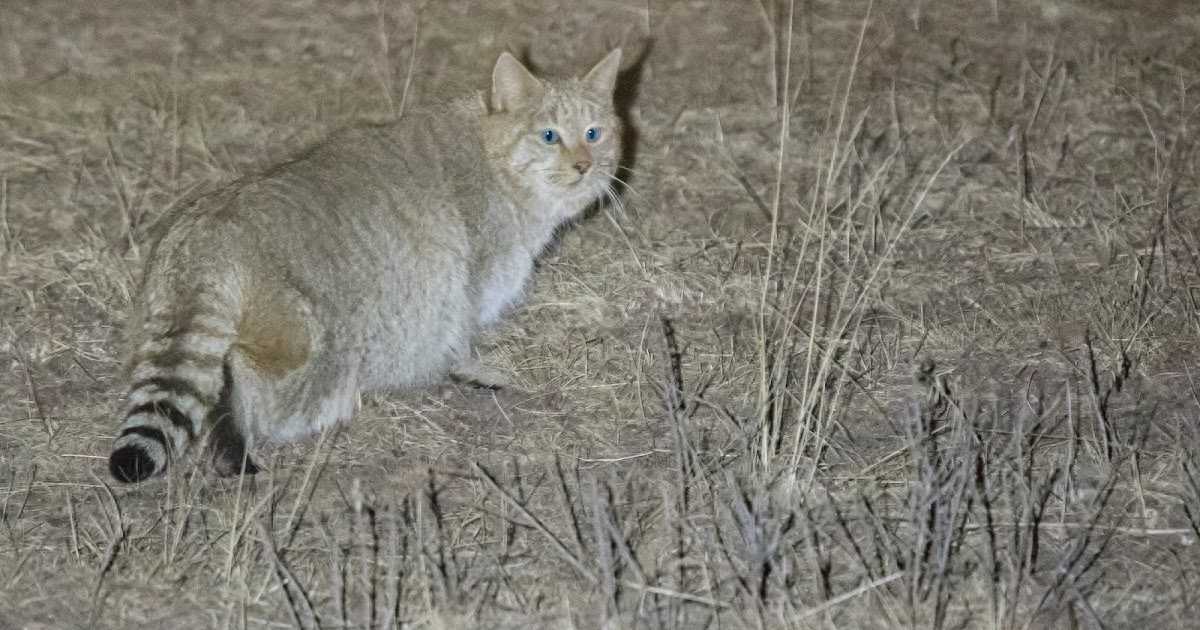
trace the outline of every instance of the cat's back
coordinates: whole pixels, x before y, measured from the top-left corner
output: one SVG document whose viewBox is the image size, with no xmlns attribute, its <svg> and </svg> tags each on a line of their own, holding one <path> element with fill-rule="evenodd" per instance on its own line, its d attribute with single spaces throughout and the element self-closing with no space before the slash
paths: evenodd
<svg viewBox="0 0 1200 630">
<path fill-rule="evenodd" d="M 254 248 L 256 258 L 264 254 L 258 245 L 272 243 L 271 251 L 293 260 L 325 251 L 332 257 L 365 240 L 403 240 L 417 245 L 461 238 L 456 227 L 473 208 L 486 206 L 495 185 L 474 117 L 474 102 L 464 99 L 439 107 L 414 108 L 395 121 L 355 124 L 342 128 L 277 165 L 236 180 L 213 192 L 194 199 L 164 216 L 154 230 L 153 241 L 173 250 L 177 244 L 209 242 L 223 250 Z"/>
<path fill-rule="evenodd" d="M 281 176 L 345 192 L 365 185 L 369 188 L 384 187 L 418 198 L 463 195 L 486 187 L 492 179 L 478 125 L 473 100 L 464 99 L 437 106 L 418 107 L 405 112 L 399 120 L 377 123 L 358 123 L 333 134 L 328 139 L 280 170 Z"/>
</svg>

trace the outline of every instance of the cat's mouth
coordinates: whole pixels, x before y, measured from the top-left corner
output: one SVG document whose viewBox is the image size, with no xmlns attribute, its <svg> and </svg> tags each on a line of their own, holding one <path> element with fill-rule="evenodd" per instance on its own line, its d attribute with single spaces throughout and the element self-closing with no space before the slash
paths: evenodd
<svg viewBox="0 0 1200 630">
<path fill-rule="evenodd" d="M 594 188 L 594 179 L 592 172 L 583 174 L 571 173 L 565 173 L 551 181 L 551 184 L 557 188 L 563 193 L 571 195 L 578 195 L 585 194 L 589 189 Z"/>
<path fill-rule="evenodd" d="M 568 187 L 581 191 L 585 189 L 589 190 L 599 188 L 599 182 L 611 176 L 596 167 L 582 174 L 577 174 L 569 184 Z"/>
<path fill-rule="evenodd" d="M 578 199 L 600 195 L 603 188 L 601 181 L 605 178 L 605 174 L 595 169 L 581 174 L 573 172 L 569 173 L 562 173 L 552 185 L 559 189 L 563 195 Z"/>
</svg>

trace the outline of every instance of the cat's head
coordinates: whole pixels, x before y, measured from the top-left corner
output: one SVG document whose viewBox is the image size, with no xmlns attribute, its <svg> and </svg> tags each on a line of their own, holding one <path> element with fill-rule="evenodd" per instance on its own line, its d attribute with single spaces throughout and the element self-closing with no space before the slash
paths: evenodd
<svg viewBox="0 0 1200 630">
<path fill-rule="evenodd" d="M 613 189 L 622 136 L 620 122 L 614 110 L 613 98 L 621 54 L 619 47 L 611 52 L 582 77 L 554 80 L 537 78 L 509 53 L 502 53 L 494 67 L 491 90 L 488 96 L 488 151 L 501 177 L 516 187 L 543 201 L 562 202 L 574 213 Z"/>
</svg>

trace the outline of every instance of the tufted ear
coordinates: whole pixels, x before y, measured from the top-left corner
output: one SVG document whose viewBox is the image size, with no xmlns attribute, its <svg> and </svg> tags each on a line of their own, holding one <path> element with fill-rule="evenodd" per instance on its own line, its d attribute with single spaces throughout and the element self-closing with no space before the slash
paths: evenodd
<svg viewBox="0 0 1200 630">
<path fill-rule="evenodd" d="M 615 90 L 616 78 L 620 67 L 621 53 L 621 48 L 615 48 L 591 69 L 583 79 L 583 83 L 596 93 L 607 96 L 612 94 Z"/>
<path fill-rule="evenodd" d="M 493 70 L 490 107 L 493 112 L 510 111 L 519 107 L 540 95 L 543 88 L 541 82 L 531 73 L 511 54 L 507 52 L 503 52 L 497 61 Z"/>
</svg>

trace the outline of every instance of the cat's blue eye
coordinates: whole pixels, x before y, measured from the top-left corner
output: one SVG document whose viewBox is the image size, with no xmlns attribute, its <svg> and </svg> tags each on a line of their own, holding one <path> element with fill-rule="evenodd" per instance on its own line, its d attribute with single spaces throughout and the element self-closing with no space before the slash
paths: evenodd
<svg viewBox="0 0 1200 630">
<path fill-rule="evenodd" d="M 599 140 L 600 136 L 600 128 L 592 126 L 588 128 L 585 132 L 585 136 L 588 142 L 592 142 L 593 143 Z"/>
<path fill-rule="evenodd" d="M 541 139 L 547 144 L 553 144 L 557 142 L 559 138 L 558 133 L 552 129 L 546 129 L 542 131 L 541 130 L 540 135 Z"/>
</svg>

